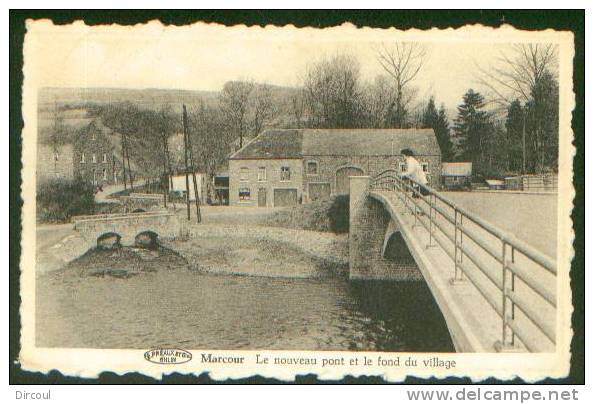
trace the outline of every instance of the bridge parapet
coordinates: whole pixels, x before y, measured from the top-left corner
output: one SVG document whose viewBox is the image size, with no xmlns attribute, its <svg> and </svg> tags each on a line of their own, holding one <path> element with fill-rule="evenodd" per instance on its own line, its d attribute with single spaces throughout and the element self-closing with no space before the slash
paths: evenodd
<svg viewBox="0 0 594 404">
<path fill-rule="evenodd" d="M 180 231 L 180 224 L 178 216 L 173 213 L 165 211 L 149 212 L 123 214 L 117 214 L 99 215 L 96 217 L 88 216 L 78 217 L 74 218 L 74 229 L 80 232 L 81 236 L 90 243 L 94 244 L 101 235 L 111 232 L 119 234 L 124 245 L 132 245 L 137 234 L 147 231 L 151 231 L 157 233 L 160 238 L 172 238 L 177 236 Z"/>
<path fill-rule="evenodd" d="M 380 201 L 398 223 L 419 266 L 443 313 L 451 333 L 456 335 L 463 350 L 507 351 L 521 349 L 536 352 L 549 352 L 555 349 L 556 339 L 556 311 L 557 303 L 556 282 L 557 266 L 555 260 L 458 205 L 429 187 L 401 178 L 395 170 L 388 170 L 371 179 L 370 190 L 367 194 L 370 198 Z M 479 327 L 487 331 L 482 339 L 471 337 L 480 334 Z"/>
</svg>

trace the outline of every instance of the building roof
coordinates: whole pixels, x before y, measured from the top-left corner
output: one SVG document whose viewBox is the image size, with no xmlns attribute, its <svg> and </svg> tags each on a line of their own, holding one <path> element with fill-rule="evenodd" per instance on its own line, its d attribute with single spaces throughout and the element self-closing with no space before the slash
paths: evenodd
<svg viewBox="0 0 594 404">
<path fill-rule="evenodd" d="M 283 130 L 268 130 L 263 132 L 237 152 L 231 155 L 230 159 L 300 158 L 306 156 L 374 156 L 397 155 L 404 148 L 410 148 L 418 155 L 440 155 L 440 149 L 432 129 L 287 129 Z"/>
<path fill-rule="evenodd" d="M 298 158 L 302 157 L 303 130 L 288 129 L 290 130 L 266 130 L 252 140 L 239 150 L 231 155 L 229 159 L 258 159 L 281 158 Z"/>
<path fill-rule="evenodd" d="M 448 162 L 442 162 L 442 176 L 472 176 L 472 162 L 458 162 L 454 163 Z"/>
</svg>

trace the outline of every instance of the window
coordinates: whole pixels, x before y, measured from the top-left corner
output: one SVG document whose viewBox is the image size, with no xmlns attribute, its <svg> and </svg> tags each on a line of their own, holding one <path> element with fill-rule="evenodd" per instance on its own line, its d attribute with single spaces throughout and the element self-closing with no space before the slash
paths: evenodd
<svg viewBox="0 0 594 404">
<path fill-rule="evenodd" d="M 245 167 L 244 167 L 240 169 L 240 181 L 248 181 L 249 173 L 249 169 Z"/>
<path fill-rule="evenodd" d="M 104 167 L 103 172 L 103 180 L 106 181 L 107 181 L 107 171 Z"/>
<path fill-rule="evenodd" d="M 85 153 L 83 153 L 85 152 L 81 153 L 81 158 L 80 162 L 83 163 L 85 163 Z"/>
<path fill-rule="evenodd" d="M 97 162 L 96 158 L 96 154 L 94 152 L 92 155 L 92 162 L 95 163 Z"/>
<path fill-rule="evenodd" d="M 421 164 L 423 172 L 427 173 L 428 171 L 429 173 L 429 167 L 428 163 L 424 163 L 426 162 L 422 163 Z"/>
<path fill-rule="evenodd" d="M 318 163 L 315 161 L 309 161 L 308 160 L 306 170 L 307 168 L 307 174 L 310 175 L 317 175 L 318 173 Z"/>
<path fill-rule="evenodd" d="M 242 201 L 248 201 L 251 199 L 250 196 L 250 189 L 248 188 L 240 188 L 239 191 L 239 200 Z"/>
<path fill-rule="evenodd" d="M 284 166 L 282 168 L 281 166 L 280 181 L 290 181 L 290 167 Z"/>
<path fill-rule="evenodd" d="M 103 163 L 107 163 L 107 154 L 105 153 L 103 153 Z"/>
<path fill-rule="evenodd" d="M 54 152 L 54 160 L 57 161 L 59 160 L 59 154 L 58 152 Z"/>
<path fill-rule="evenodd" d="M 266 181 L 266 167 L 259 167 L 258 170 L 258 181 Z"/>
<path fill-rule="evenodd" d="M 399 164 L 399 168 L 400 172 L 405 172 L 407 171 L 407 167 L 405 162 L 400 162 Z"/>
</svg>

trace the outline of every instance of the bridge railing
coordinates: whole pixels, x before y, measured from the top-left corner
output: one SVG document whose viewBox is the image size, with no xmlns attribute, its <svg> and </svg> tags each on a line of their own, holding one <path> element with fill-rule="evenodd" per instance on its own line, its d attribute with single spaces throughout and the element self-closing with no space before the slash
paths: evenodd
<svg viewBox="0 0 594 404">
<path fill-rule="evenodd" d="M 556 280 L 557 265 L 555 260 L 515 237 L 476 215 L 459 206 L 432 188 L 402 177 L 396 170 L 387 170 L 372 178 L 371 190 L 393 192 L 414 216 L 414 226 L 421 224 L 428 232 L 428 247 L 437 242 L 454 263 L 453 283 L 467 277 L 502 320 L 500 349 L 510 349 L 516 345 L 515 338 L 519 338 L 528 351 L 537 352 L 545 350 L 542 343 L 538 343 L 528 329 L 526 322 L 517 322 L 517 309 L 552 343 L 556 344 L 556 327 L 543 316 L 543 307 L 535 307 L 534 300 L 525 298 L 525 293 L 517 293 L 520 282 L 538 296 L 540 301 L 554 310 L 557 306 L 557 289 L 548 287 L 543 280 L 542 270 Z"/>
</svg>

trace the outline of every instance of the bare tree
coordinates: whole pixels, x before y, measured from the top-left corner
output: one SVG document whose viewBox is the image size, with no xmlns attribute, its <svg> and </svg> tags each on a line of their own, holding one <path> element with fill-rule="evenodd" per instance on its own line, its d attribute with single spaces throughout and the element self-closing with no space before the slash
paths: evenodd
<svg viewBox="0 0 594 404">
<path fill-rule="evenodd" d="M 188 115 L 189 125 L 189 133 L 193 149 L 193 155 L 196 157 L 197 169 L 207 173 L 211 179 L 219 165 L 225 161 L 229 153 L 229 146 L 232 141 L 233 134 L 229 132 L 229 125 L 226 119 L 226 114 L 219 108 L 206 106 L 203 102 L 196 107 L 190 110 Z"/>
<path fill-rule="evenodd" d="M 254 88 L 253 82 L 249 81 L 232 81 L 225 84 L 219 98 L 222 111 L 224 112 L 235 134 L 239 139 L 239 148 L 243 147 L 243 143 L 244 135 L 248 125 L 247 123 L 249 107 L 250 96 Z"/>
<path fill-rule="evenodd" d="M 290 98 L 291 104 L 291 111 L 296 123 L 297 128 L 300 128 L 302 124 L 303 118 L 305 112 L 306 104 L 305 94 L 303 89 L 299 89 L 292 94 Z"/>
<path fill-rule="evenodd" d="M 254 89 L 252 93 L 252 128 L 254 135 L 258 135 L 269 121 L 274 117 L 275 111 L 275 107 L 270 86 L 266 85 L 261 85 Z"/>
<path fill-rule="evenodd" d="M 373 82 L 367 84 L 364 88 L 362 99 L 368 127 L 375 128 L 384 128 L 388 126 L 390 106 L 394 104 L 396 99 L 396 91 L 390 77 L 386 75 L 378 75 Z"/>
<path fill-rule="evenodd" d="M 401 128 L 406 126 L 406 117 L 408 105 L 414 96 L 414 92 L 411 92 L 410 86 L 413 81 L 421 70 L 425 62 L 427 54 L 426 48 L 422 45 L 418 43 L 408 42 L 398 42 L 391 45 L 381 44 L 377 52 L 378 61 L 382 67 L 392 78 L 395 82 L 396 98 L 393 104 L 390 105 L 390 113 L 394 116 L 390 125 Z"/>
<path fill-rule="evenodd" d="M 308 67 L 305 75 L 304 84 L 308 110 L 314 121 L 313 125 L 317 127 L 324 127 L 347 128 L 360 126 L 359 122 L 361 89 L 360 80 L 360 64 L 354 57 L 344 54 L 340 54 L 330 58 L 326 58 Z"/>
<path fill-rule="evenodd" d="M 556 68 L 557 45 L 549 44 L 515 44 L 500 53 L 495 64 L 488 67 L 482 67 L 477 64 L 479 74 L 478 81 L 490 91 L 489 97 L 491 101 L 507 108 L 516 98 L 528 103 L 532 97 L 532 90 L 545 78 L 546 74 L 551 74 Z"/>
<path fill-rule="evenodd" d="M 488 90 L 488 99 L 497 106 L 496 111 L 503 115 L 507 115 L 512 104 L 517 101 L 524 103 L 520 110 L 522 117 L 522 160 L 523 172 L 534 172 L 543 171 L 551 167 L 556 167 L 558 156 L 557 150 L 558 140 L 558 107 L 557 58 L 558 47 L 553 44 L 514 44 L 501 51 L 495 63 L 487 67 L 481 67 L 477 62 L 478 82 Z"/>
<path fill-rule="evenodd" d="M 173 188 L 173 175 L 169 150 L 169 138 L 177 132 L 179 131 L 179 122 L 171 106 L 167 105 L 160 108 L 157 112 L 157 119 L 155 121 L 155 129 L 161 136 L 162 158 L 163 173 L 165 182 L 164 187 L 167 191 Z"/>
</svg>

